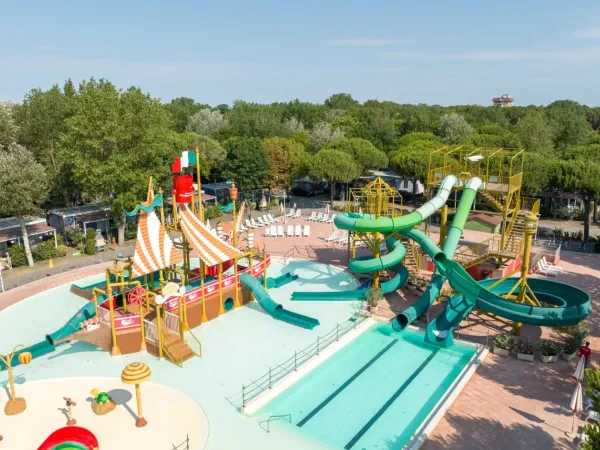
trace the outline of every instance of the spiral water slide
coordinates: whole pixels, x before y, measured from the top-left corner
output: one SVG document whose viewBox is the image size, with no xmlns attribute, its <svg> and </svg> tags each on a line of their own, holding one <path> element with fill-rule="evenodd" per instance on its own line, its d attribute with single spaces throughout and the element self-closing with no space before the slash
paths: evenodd
<svg viewBox="0 0 600 450">
<path fill-rule="evenodd" d="M 419 208 L 407 215 L 393 218 L 389 217 L 376 218 L 374 215 L 349 213 L 339 214 L 335 217 L 335 225 L 340 229 L 357 232 L 368 233 L 381 233 L 387 236 L 386 243 L 389 252 L 377 258 L 367 256 L 355 258 L 350 261 L 348 267 L 351 272 L 363 274 L 375 272 L 390 268 L 395 274 L 393 278 L 381 284 L 382 292 L 387 293 L 395 291 L 405 283 L 408 277 L 408 272 L 401 262 L 405 258 L 406 250 L 404 245 L 394 237 L 389 235 L 394 232 L 412 228 L 420 224 L 445 204 L 453 187 L 457 182 L 456 176 L 450 175 L 443 180 L 436 195 Z M 293 292 L 291 299 L 296 301 L 300 300 L 317 301 L 321 300 L 332 301 L 344 301 L 356 299 L 363 299 L 368 288 L 362 287 L 356 290 L 328 292 Z"/>
</svg>

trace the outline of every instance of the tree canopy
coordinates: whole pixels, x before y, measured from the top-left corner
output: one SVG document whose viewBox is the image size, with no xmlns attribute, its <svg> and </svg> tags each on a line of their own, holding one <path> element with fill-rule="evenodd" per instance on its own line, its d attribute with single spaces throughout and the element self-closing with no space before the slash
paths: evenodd
<svg viewBox="0 0 600 450">
<path fill-rule="evenodd" d="M 356 138 L 345 139 L 343 138 L 332 142 L 325 148 L 339 150 L 349 154 L 353 157 L 354 161 L 359 167 L 362 174 L 366 174 L 366 171 L 370 169 L 377 169 L 386 168 L 388 165 L 388 160 L 387 156 L 384 152 L 379 150 L 370 142 L 364 139 Z"/>
<path fill-rule="evenodd" d="M 331 183 L 336 182 L 349 182 L 359 177 L 361 173 L 359 165 L 354 160 L 350 154 L 339 150 L 331 149 L 326 148 L 320 151 L 312 157 L 309 166 L 309 173 L 312 178 L 318 180 L 325 180 Z M 333 199 L 333 189 L 331 189 L 331 194 Z"/>
<path fill-rule="evenodd" d="M 236 183 L 242 192 L 264 187 L 268 180 L 270 175 L 270 167 L 268 154 L 261 140 L 257 138 L 231 138 L 225 142 L 224 146 L 227 152 L 227 157 L 222 166 L 222 176 L 228 180 Z"/>
<path fill-rule="evenodd" d="M 290 187 L 293 180 L 304 176 L 308 169 L 309 156 L 302 144 L 291 139 L 281 138 L 267 138 L 263 142 L 268 155 L 270 170 L 270 174 L 268 183 L 270 188 L 279 187 Z"/>
</svg>

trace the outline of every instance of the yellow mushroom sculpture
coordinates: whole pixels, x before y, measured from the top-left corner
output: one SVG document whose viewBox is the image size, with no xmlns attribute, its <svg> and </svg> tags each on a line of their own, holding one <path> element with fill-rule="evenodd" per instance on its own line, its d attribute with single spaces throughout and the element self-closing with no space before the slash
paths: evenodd
<svg viewBox="0 0 600 450">
<path fill-rule="evenodd" d="M 122 373 L 121 378 L 122 382 L 126 384 L 134 384 L 135 388 L 138 413 L 137 412 L 138 418 L 136 422 L 136 427 L 144 427 L 148 422 L 143 418 L 140 388 L 140 384 L 151 379 L 151 372 L 149 367 L 145 364 L 141 362 L 135 362 L 126 366 Z"/>
</svg>

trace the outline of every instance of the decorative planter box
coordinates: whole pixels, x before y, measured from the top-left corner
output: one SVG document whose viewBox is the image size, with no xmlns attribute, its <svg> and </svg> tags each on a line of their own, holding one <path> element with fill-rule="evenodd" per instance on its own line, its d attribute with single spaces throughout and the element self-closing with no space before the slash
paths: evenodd
<svg viewBox="0 0 600 450">
<path fill-rule="evenodd" d="M 558 355 L 552 355 L 546 356 L 544 355 L 540 355 L 542 363 L 553 363 L 557 362 L 558 358 Z"/>
<path fill-rule="evenodd" d="M 567 361 L 569 362 L 573 360 L 577 355 L 577 351 L 571 354 L 562 353 L 562 359 Z"/>
<path fill-rule="evenodd" d="M 530 361 L 534 361 L 534 356 L 532 353 L 531 355 L 529 354 L 517 353 L 517 357 L 519 360 Z"/>
<path fill-rule="evenodd" d="M 498 348 L 494 347 L 493 349 L 493 353 L 498 355 L 506 357 L 510 354 L 509 350 L 505 349 Z"/>
</svg>

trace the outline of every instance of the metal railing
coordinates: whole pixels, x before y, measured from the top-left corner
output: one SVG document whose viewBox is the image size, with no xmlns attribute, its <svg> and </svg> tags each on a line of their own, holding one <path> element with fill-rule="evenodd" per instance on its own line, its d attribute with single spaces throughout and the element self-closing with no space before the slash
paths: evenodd
<svg viewBox="0 0 600 450">
<path fill-rule="evenodd" d="M 107 325 L 111 326 L 110 317 L 110 311 L 100 306 L 98 306 L 98 315 L 101 322 Z"/>
<path fill-rule="evenodd" d="M 183 324 L 183 328 L 185 336 L 191 336 L 192 338 L 192 345 L 190 345 L 190 341 L 186 339 L 186 342 L 197 356 L 200 357 L 202 356 L 202 346 L 199 340 L 191 330 L 184 322 Z"/>
<path fill-rule="evenodd" d="M 179 316 L 167 311 L 165 311 L 164 316 L 164 321 L 167 328 L 174 332 L 178 334 L 180 333 L 180 318 Z"/>
<path fill-rule="evenodd" d="M 289 374 L 295 371 L 312 358 L 317 355 L 350 331 L 354 329 L 367 318 L 365 318 L 356 313 L 353 317 L 341 324 L 337 323 L 335 328 L 323 336 L 319 336 L 315 342 L 303 349 L 295 351 L 293 356 L 279 365 L 270 367 L 267 373 L 246 385 L 242 385 L 241 393 L 236 394 L 228 399 L 235 407 L 245 407 L 247 403 L 268 389 Z"/>
<path fill-rule="evenodd" d="M 179 367 L 183 367 L 182 360 L 183 362 L 183 357 L 180 351 L 176 348 L 174 343 L 171 337 L 163 330 L 161 330 L 162 340 L 162 348 L 164 353 L 167 357 L 167 359 Z"/>
<path fill-rule="evenodd" d="M 280 415 L 273 415 L 269 417 L 266 421 L 263 421 L 259 422 L 259 426 L 268 433 L 270 433 L 270 424 L 272 420 L 276 420 L 288 418 L 287 419 L 288 422 L 291 423 L 291 414 L 282 414 Z M 262 425 L 266 423 L 266 428 Z"/>
<path fill-rule="evenodd" d="M 186 435 L 186 439 L 178 445 L 172 444 L 172 449 L 170 450 L 189 450 L 190 448 L 190 442 L 189 435 Z"/>
</svg>

